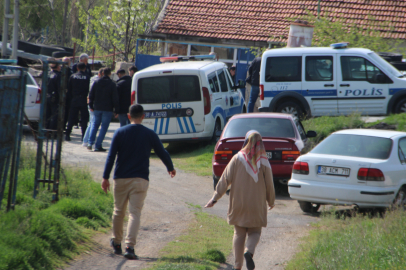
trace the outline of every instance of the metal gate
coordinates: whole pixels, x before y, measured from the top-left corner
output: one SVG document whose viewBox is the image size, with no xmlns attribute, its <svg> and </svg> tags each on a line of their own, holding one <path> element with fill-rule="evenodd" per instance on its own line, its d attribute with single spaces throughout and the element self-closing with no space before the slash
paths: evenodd
<svg viewBox="0 0 406 270">
<path fill-rule="evenodd" d="M 51 190 L 52 185 L 52 201 L 57 201 L 59 198 L 59 183 L 61 167 L 62 144 L 63 140 L 64 120 L 65 103 L 67 84 L 67 73 L 66 62 L 52 61 L 43 61 L 42 90 L 40 116 L 40 120 L 38 124 L 37 149 L 36 160 L 35 180 L 34 185 L 34 199 L 37 195 L 42 182 L 42 187 Z M 59 90 L 59 97 L 57 115 L 57 129 L 55 130 L 46 129 L 46 122 L 50 119 L 46 119 L 47 101 L 46 99 L 48 90 L 48 64 L 57 64 L 62 65 L 61 72 L 61 86 Z"/>
<path fill-rule="evenodd" d="M 26 69 L 20 67 L 0 65 L 0 208 L 2 202 L 7 180 L 9 179 L 7 206 L 7 211 L 14 208 L 16 197 L 18 174 L 18 168 L 19 162 L 23 120 L 26 86 Z M 8 63 L 3 60 L 2 63 Z"/>
</svg>

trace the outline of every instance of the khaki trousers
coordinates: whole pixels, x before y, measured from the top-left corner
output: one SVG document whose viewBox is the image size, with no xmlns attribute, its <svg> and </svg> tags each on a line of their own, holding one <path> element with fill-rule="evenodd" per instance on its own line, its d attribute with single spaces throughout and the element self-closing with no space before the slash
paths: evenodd
<svg viewBox="0 0 406 270">
<path fill-rule="evenodd" d="M 233 248 L 234 252 L 235 262 L 234 269 L 241 269 L 243 265 L 244 257 L 244 252 L 247 251 L 254 255 L 255 249 L 259 242 L 262 229 L 262 227 L 252 228 L 248 228 L 240 227 L 235 225 L 234 227 Z M 247 236 L 248 234 L 247 241 L 245 241 Z"/>
<path fill-rule="evenodd" d="M 129 203 L 129 219 L 127 229 L 127 234 L 124 242 L 130 247 L 134 247 L 135 246 L 140 224 L 141 211 L 143 207 L 149 185 L 149 181 L 141 178 L 122 178 L 120 179 L 114 179 L 114 210 L 112 218 L 113 220 L 113 238 L 115 243 L 117 244 L 121 243 L 123 236 L 123 225 L 127 207 Z"/>
</svg>

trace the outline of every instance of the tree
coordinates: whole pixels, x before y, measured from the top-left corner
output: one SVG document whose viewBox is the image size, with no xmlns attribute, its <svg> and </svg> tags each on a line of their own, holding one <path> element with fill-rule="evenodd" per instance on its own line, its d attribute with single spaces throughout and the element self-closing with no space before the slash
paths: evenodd
<svg viewBox="0 0 406 270">
<path fill-rule="evenodd" d="M 390 52 L 402 50 L 398 48 L 402 40 L 396 40 L 388 38 L 391 31 L 393 31 L 393 27 L 390 22 L 380 22 L 371 17 L 359 24 L 347 20 L 343 18 L 332 17 L 327 14 L 326 16 L 317 18 L 316 16 L 309 12 L 306 16 L 299 18 L 306 21 L 315 26 L 313 35 L 312 46 L 316 46 L 325 47 L 331 44 L 341 42 L 349 42 L 351 47 L 367 48 L 379 52 Z"/>
<path fill-rule="evenodd" d="M 129 61 L 129 56 L 134 54 L 137 39 L 139 34 L 143 34 L 150 24 L 154 21 L 161 6 L 161 1 L 157 0 L 107 0 L 104 6 L 97 6 L 87 12 L 83 10 L 79 10 L 80 14 L 80 23 L 86 26 L 83 30 L 85 37 L 83 41 L 75 39 L 86 51 L 90 51 L 95 45 L 99 51 L 110 52 L 114 45 L 117 52 L 120 52 L 125 60 Z"/>
</svg>

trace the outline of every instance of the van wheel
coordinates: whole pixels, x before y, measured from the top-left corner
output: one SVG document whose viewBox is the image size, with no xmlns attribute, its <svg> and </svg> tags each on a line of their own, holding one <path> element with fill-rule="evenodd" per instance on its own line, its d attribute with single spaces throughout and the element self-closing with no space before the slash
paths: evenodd
<svg viewBox="0 0 406 270">
<path fill-rule="evenodd" d="M 308 213 L 316 213 L 319 209 L 320 208 L 320 204 L 314 204 L 310 202 L 300 201 L 298 201 L 300 207 L 303 212 Z"/>
<path fill-rule="evenodd" d="M 400 209 L 398 208 L 405 210 L 406 208 L 406 188 L 404 187 L 402 187 L 399 191 L 396 197 L 393 202 L 392 207 L 394 209 Z"/>
<path fill-rule="evenodd" d="M 395 111 L 393 112 L 398 113 L 406 113 L 406 98 L 403 99 L 399 102 L 397 104 L 395 108 Z"/>
<path fill-rule="evenodd" d="M 217 131 L 220 131 L 221 130 L 221 126 L 219 120 L 216 120 L 216 121 L 213 132 L 212 138 L 212 142 L 217 143 L 219 139 L 220 138 L 216 136 Z"/>
<path fill-rule="evenodd" d="M 295 103 L 297 102 L 287 101 L 278 106 L 276 110 L 278 112 L 290 114 L 297 118 L 302 119 L 304 116 L 303 111 L 299 104 Z"/>
</svg>

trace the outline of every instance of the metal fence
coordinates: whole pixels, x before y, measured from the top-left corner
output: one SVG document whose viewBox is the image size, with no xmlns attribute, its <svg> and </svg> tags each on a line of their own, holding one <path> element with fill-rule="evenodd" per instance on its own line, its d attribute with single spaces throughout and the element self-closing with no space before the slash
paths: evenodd
<svg viewBox="0 0 406 270">
<path fill-rule="evenodd" d="M 16 194 L 18 178 L 18 171 L 19 163 L 22 132 L 26 84 L 26 69 L 15 66 L 0 65 L 0 207 L 5 193 L 7 181 L 8 183 L 7 211 L 14 208 L 16 198 Z M 3 60 L 2 63 L 8 63 Z"/>
<path fill-rule="evenodd" d="M 52 191 L 52 200 L 57 201 L 59 197 L 59 182 L 61 170 L 61 163 L 66 93 L 67 85 L 67 77 L 68 71 L 65 62 L 50 61 L 43 61 L 43 70 L 41 91 L 40 118 L 37 130 L 34 137 L 37 143 L 35 176 L 33 175 L 34 188 L 32 197 L 36 197 L 41 187 Z M 24 117 L 29 124 L 28 118 L 25 115 L 24 111 L 26 91 L 27 70 L 20 67 L 5 65 L 0 65 L 0 208 L 6 189 L 8 189 L 7 210 L 14 209 L 16 198 L 21 143 Z M 46 124 L 48 119 L 46 119 L 48 83 L 48 68 L 49 64 L 58 64 L 62 66 L 61 73 L 61 80 L 59 92 L 59 99 L 57 108 L 57 130 L 46 129 Z M 0 64 L 8 62 L 4 60 L 0 60 Z"/>
</svg>

